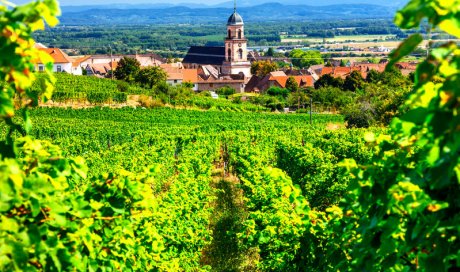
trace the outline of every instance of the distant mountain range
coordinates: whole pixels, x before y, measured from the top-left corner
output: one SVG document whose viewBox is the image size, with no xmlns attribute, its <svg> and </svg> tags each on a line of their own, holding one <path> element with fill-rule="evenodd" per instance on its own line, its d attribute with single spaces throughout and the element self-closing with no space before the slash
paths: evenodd
<svg viewBox="0 0 460 272">
<path fill-rule="evenodd" d="M 238 7 L 247 7 L 259 5 L 264 4 L 268 2 L 276 2 L 281 3 L 285 5 L 297 5 L 320 6 L 338 5 L 349 4 L 372 4 L 370 5 L 376 4 L 376 0 L 323 0 L 319 1 L 315 0 L 292 0 L 276 1 L 270 0 L 272 1 L 262 0 L 238 0 Z M 400 7 L 408 1 L 400 0 L 383 0 L 378 2 L 379 5 L 384 6 Z M 233 1 L 230 1 L 215 5 L 217 7 L 233 7 L 234 3 Z"/>
<path fill-rule="evenodd" d="M 197 3 L 193 1 L 176 4 L 172 4 L 167 2 L 151 1 L 146 1 L 146 3 L 129 4 L 121 3 L 93 4 L 99 2 L 95 1 L 80 1 L 74 4 L 66 5 L 69 1 L 61 1 L 63 3 L 63 11 L 79 11 L 97 8 L 98 9 L 114 8 L 119 9 L 152 9 L 176 7 L 180 6 L 192 8 L 233 8 L 234 2 L 232 1 L 228 1 L 217 4 L 211 4 Z M 323 0 L 319 1 L 315 0 L 286 0 L 282 1 L 276 0 L 238 0 L 238 8 L 247 7 L 251 7 L 271 3 L 279 3 L 285 5 L 295 5 L 318 6 L 343 5 L 344 4 L 363 4 L 372 5 L 376 4 L 376 0 Z M 383 0 L 377 3 L 382 6 L 399 7 L 408 2 L 405 0 Z"/>
<path fill-rule="evenodd" d="M 165 4 L 139 5 L 121 5 L 99 6 L 67 6 L 62 8 L 63 14 L 61 18 L 61 24 L 70 25 L 133 24 L 183 24 L 212 23 L 225 21 L 232 11 L 231 7 L 227 7 L 230 3 L 224 3 L 222 7 L 207 7 L 191 5 L 176 6 Z M 323 6 L 311 6 L 294 4 L 266 3 L 254 6 L 244 6 L 247 1 L 240 3 L 238 10 L 246 22 L 287 21 L 297 21 L 343 19 L 385 18 L 389 18 L 393 17 L 397 7 L 393 6 L 385 6 L 366 4 L 346 4 Z M 337 2 L 334 0 L 322 0 L 322 2 Z M 264 2 L 261 0 L 257 0 L 250 3 Z M 296 0 L 289 0 L 285 2 L 299 2 Z"/>
</svg>

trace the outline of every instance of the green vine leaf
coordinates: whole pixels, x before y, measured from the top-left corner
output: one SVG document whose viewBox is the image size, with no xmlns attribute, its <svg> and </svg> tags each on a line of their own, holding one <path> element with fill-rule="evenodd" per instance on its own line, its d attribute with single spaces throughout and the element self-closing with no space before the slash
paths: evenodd
<svg viewBox="0 0 460 272">
<path fill-rule="evenodd" d="M 423 37 L 419 34 L 413 34 L 408 38 L 395 50 L 390 54 L 390 59 L 391 59 L 388 65 L 387 66 L 387 71 L 390 71 L 393 66 L 403 58 L 408 55 L 416 49 L 423 41 Z"/>
</svg>

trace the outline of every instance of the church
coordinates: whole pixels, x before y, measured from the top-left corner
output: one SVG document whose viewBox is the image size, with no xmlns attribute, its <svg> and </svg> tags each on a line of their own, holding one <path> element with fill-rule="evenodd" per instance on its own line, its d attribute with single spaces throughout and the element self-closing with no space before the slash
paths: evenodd
<svg viewBox="0 0 460 272">
<path fill-rule="evenodd" d="M 227 22 L 227 31 L 225 41 L 225 46 L 212 47 L 208 46 L 192 46 L 188 52 L 182 63 L 185 68 L 194 69 L 200 69 L 203 73 L 216 78 L 224 78 L 238 80 L 238 81 L 243 80 L 245 83 L 251 76 L 251 64 L 248 60 L 248 52 L 247 45 L 248 41 L 245 36 L 243 18 L 237 12 L 235 0 L 235 6 L 233 14 L 229 18 Z"/>
</svg>

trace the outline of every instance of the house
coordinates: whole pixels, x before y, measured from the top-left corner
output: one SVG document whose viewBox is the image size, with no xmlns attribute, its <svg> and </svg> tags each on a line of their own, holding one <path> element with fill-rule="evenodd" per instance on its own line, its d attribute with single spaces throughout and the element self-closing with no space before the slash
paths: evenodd
<svg viewBox="0 0 460 272">
<path fill-rule="evenodd" d="M 360 71 L 368 73 L 369 71 L 374 70 L 380 72 L 380 73 L 385 71 L 386 65 L 387 64 L 383 64 L 365 63 L 358 63 L 353 67 L 357 67 L 361 70 Z"/>
<path fill-rule="evenodd" d="M 319 76 L 323 76 L 327 74 L 344 79 L 354 71 L 359 71 L 363 78 L 366 78 L 368 73 L 372 70 L 376 71 L 381 73 L 385 71 L 388 61 L 384 61 L 377 64 L 371 63 L 355 63 L 350 67 L 325 67 L 320 70 L 316 71 Z M 395 63 L 395 67 L 399 69 L 403 75 L 408 75 L 416 70 L 417 66 L 417 63 L 407 62 Z"/>
<path fill-rule="evenodd" d="M 133 58 L 139 61 L 141 67 L 146 67 L 159 66 L 165 63 L 166 60 L 155 54 L 147 54 L 143 55 L 94 55 L 81 57 L 76 60 L 78 66 L 85 70 L 86 70 L 88 76 L 92 76 L 105 77 L 109 75 L 111 71 L 116 69 L 120 60 L 125 57 L 129 58 Z"/>
<path fill-rule="evenodd" d="M 118 65 L 118 62 L 113 61 L 109 63 L 87 64 L 85 68 L 87 77 L 88 76 L 94 76 L 103 78 L 108 76 L 111 75 L 112 71 L 116 69 Z"/>
<path fill-rule="evenodd" d="M 410 62 L 402 62 L 395 64 L 395 67 L 399 69 L 403 75 L 407 75 L 406 76 L 416 71 L 418 63 Z"/>
<path fill-rule="evenodd" d="M 86 70 L 86 65 L 84 65 L 84 62 L 91 56 L 85 56 L 81 57 L 71 57 L 72 61 L 73 59 L 72 67 L 74 71 L 73 75 L 83 75 L 83 71 Z"/>
<path fill-rule="evenodd" d="M 361 70 L 357 67 L 335 67 L 334 69 L 333 76 L 336 77 L 340 77 L 343 79 L 344 79 L 354 71 L 359 71 Z"/>
<path fill-rule="evenodd" d="M 314 86 L 315 78 L 311 75 L 305 75 L 289 76 L 285 74 L 285 73 L 281 71 L 276 71 L 278 72 L 273 72 L 269 74 L 264 77 L 253 76 L 246 85 L 245 92 L 249 92 L 262 93 L 266 92 L 269 88 L 274 87 L 285 88 L 287 82 L 290 77 L 293 77 L 301 88 L 312 87 Z"/>
<path fill-rule="evenodd" d="M 139 61 L 141 67 L 158 66 L 167 62 L 165 59 L 155 54 L 145 54 L 141 55 L 137 54 L 135 55 L 93 55 L 85 57 L 84 56 L 85 60 L 81 62 L 82 67 L 86 67 L 89 64 L 107 64 L 111 62 L 119 62 L 123 57 L 131 58 L 135 59 Z"/>
<path fill-rule="evenodd" d="M 257 61 L 268 61 L 272 62 L 277 61 L 287 63 L 285 64 L 289 64 L 291 63 L 291 59 L 288 57 L 281 57 L 266 56 L 262 56 L 256 51 L 250 51 L 248 54 L 248 59 L 251 63 Z"/>
<path fill-rule="evenodd" d="M 198 73 L 198 69 L 184 69 L 181 63 L 175 63 L 171 64 L 163 64 L 159 66 L 166 72 L 167 76 L 167 84 L 172 86 L 176 86 L 185 83 L 189 83 L 193 84 L 193 90 L 198 92 L 198 79 L 199 81 Z"/>
<path fill-rule="evenodd" d="M 312 76 L 307 75 L 304 75 L 300 76 L 292 76 L 295 80 L 296 81 L 298 86 L 302 88 L 309 87 L 313 87 L 314 85 L 314 81 Z M 290 77 L 291 76 L 283 76 L 281 77 L 270 77 L 269 82 L 274 82 L 273 86 L 282 88 L 286 88 L 286 86 L 287 82 Z"/>
<path fill-rule="evenodd" d="M 38 49 L 40 49 L 49 48 L 41 43 L 35 43 L 34 47 Z"/>
<path fill-rule="evenodd" d="M 327 74 L 330 75 L 332 75 L 334 77 L 339 77 L 343 79 L 344 79 L 354 71 L 360 71 L 361 73 L 361 69 L 358 67 L 323 67 L 325 68 L 321 69 L 320 76 L 321 77 Z"/>
<path fill-rule="evenodd" d="M 203 78 L 204 77 L 199 76 L 197 85 L 198 87 L 198 91 L 214 91 L 221 88 L 225 87 L 229 87 L 235 89 L 237 93 L 242 93 L 245 91 L 246 81 L 244 77 L 237 78 L 235 77 L 227 76 L 216 78 L 212 76 Z"/>
<path fill-rule="evenodd" d="M 198 83 L 199 83 L 198 69 L 184 69 L 182 70 L 183 76 L 183 83 L 188 83 L 193 84 L 193 90 L 195 91 L 199 91 L 199 87 Z"/>
<path fill-rule="evenodd" d="M 57 73 L 63 72 L 71 74 L 78 73 L 77 69 L 73 66 L 73 60 L 65 53 L 60 49 L 58 48 L 38 48 L 39 51 L 45 52 L 52 57 L 54 61 L 53 68 L 53 72 L 59 72 Z M 38 62 L 36 67 L 39 72 L 43 72 L 45 69 L 45 64 Z"/>
<path fill-rule="evenodd" d="M 183 80 L 183 74 L 181 70 L 182 68 L 183 70 L 182 64 L 178 64 L 174 63 L 175 64 L 161 64 L 160 67 L 161 68 L 166 72 L 167 76 L 167 81 L 166 81 L 169 85 L 174 86 L 182 84 Z"/>
</svg>

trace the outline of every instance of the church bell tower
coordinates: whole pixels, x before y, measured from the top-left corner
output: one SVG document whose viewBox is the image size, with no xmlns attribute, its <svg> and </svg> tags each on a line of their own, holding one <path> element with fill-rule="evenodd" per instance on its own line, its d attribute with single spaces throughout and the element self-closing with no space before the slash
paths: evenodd
<svg viewBox="0 0 460 272">
<path fill-rule="evenodd" d="M 247 58 L 248 54 L 247 43 L 247 39 L 245 38 L 244 27 L 244 23 L 242 17 L 237 13 L 236 4 L 236 0 L 235 1 L 234 13 L 229 17 L 227 24 L 227 35 L 225 41 L 225 61 L 222 68 L 223 70 L 223 74 L 238 74 L 243 73 L 245 76 L 247 78 L 251 76 L 251 65 Z"/>
</svg>

